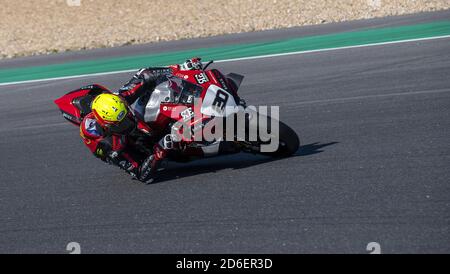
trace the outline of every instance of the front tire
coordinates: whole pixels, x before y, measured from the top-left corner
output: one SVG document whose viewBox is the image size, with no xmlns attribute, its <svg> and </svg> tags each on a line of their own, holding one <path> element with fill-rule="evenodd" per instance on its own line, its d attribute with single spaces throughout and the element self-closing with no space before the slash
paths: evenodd
<svg viewBox="0 0 450 274">
<path fill-rule="evenodd" d="M 279 142 L 277 150 L 273 152 L 259 152 L 261 154 L 273 157 L 286 157 L 290 156 L 295 153 L 299 149 L 300 143 L 299 137 L 294 130 L 282 122 L 280 120 L 279 125 Z"/>
<path fill-rule="evenodd" d="M 266 145 L 270 143 L 270 141 L 266 142 L 262 141 L 259 135 L 260 130 L 258 121 L 264 119 L 268 119 L 268 122 L 272 119 L 270 116 L 266 116 L 257 112 L 252 112 L 249 118 L 246 122 L 246 140 L 240 143 L 250 151 L 256 153 L 273 157 L 287 157 L 297 152 L 300 145 L 300 141 L 298 136 L 296 132 L 290 127 L 281 121 L 277 121 L 279 124 L 278 138 L 279 142 L 276 150 L 271 152 L 263 152 L 261 148 L 262 145 Z M 258 134 L 257 141 L 247 141 L 249 134 L 250 130 L 257 130 Z M 270 127 L 271 123 L 267 122 L 267 132 L 272 132 Z M 272 135 L 274 133 L 269 133 Z"/>
</svg>

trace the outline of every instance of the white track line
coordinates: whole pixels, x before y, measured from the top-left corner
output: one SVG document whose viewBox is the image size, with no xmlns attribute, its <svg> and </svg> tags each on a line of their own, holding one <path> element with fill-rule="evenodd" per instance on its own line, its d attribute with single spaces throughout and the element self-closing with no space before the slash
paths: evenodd
<svg viewBox="0 0 450 274">
<path fill-rule="evenodd" d="M 58 77 L 32 80 L 20 81 L 14 82 L 0 83 L 0 86 L 12 85 L 23 84 L 33 83 L 49 81 L 62 80 L 79 78 L 88 77 L 98 76 L 116 74 L 131 72 L 137 71 L 139 69 L 129 69 L 131 70 L 126 70 L 107 72 L 99 73 L 85 74 L 70 76 Z"/>
<path fill-rule="evenodd" d="M 216 63 L 220 63 L 240 61 L 258 59 L 276 57 L 294 55 L 311 53 L 320 52 L 332 51 L 336 50 L 358 48 L 385 45 L 404 43 L 422 41 L 441 39 L 450 38 L 450 35 L 446 35 L 442 36 L 438 36 L 423 38 L 410 39 L 394 41 L 387 42 L 373 43 L 351 46 L 340 47 L 312 50 L 292 52 L 275 54 L 264 55 L 248 57 L 229 59 L 213 61 Z M 32 83 L 48 81 L 71 79 L 98 76 L 116 74 L 132 72 L 136 71 L 140 68 L 125 70 L 108 72 L 87 74 L 59 77 L 42 79 L 21 81 L 14 82 L 0 83 L 0 86 L 12 85 Z"/>
<path fill-rule="evenodd" d="M 346 49 L 358 48 L 375 46 L 395 44 L 411 42 L 431 40 L 447 38 L 450 38 L 450 35 L 445 35 L 443 36 L 438 36 L 423 38 L 410 39 L 386 42 L 374 43 L 360 45 L 340 47 L 312 50 L 292 52 L 276 54 L 264 55 L 259 56 L 247 57 L 231 59 L 224 60 L 214 61 L 215 63 L 230 62 L 236 61 L 247 60 L 266 58 L 284 56 L 303 54 L 309 53 L 322 52 Z"/>
</svg>

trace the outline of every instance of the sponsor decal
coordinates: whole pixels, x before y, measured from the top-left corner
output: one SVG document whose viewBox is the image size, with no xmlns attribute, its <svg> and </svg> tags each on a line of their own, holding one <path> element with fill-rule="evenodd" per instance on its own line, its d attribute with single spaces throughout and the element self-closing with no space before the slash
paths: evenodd
<svg viewBox="0 0 450 274">
<path fill-rule="evenodd" d="M 182 117 L 183 120 L 185 121 L 190 120 L 193 116 L 194 118 L 194 113 L 192 109 L 193 108 L 188 108 L 180 113 Z"/>
<path fill-rule="evenodd" d="M 176 73 L 175 76 L 178 77 L 186 79 L 190 78 L 189 77 L 189 76 L 182 73 Z"/>
<path fill-rule="evenodd" d="M 198 74 L 197 74 L 194 76 L 198 84 L 203 84 L 209 82 L 209 80 L 207 76 L 203 71 L 202 73 Z"/>
<path fill-rule="evenodd" d="M 61 114 L 63 115 L 63 117 L 67 119 L 72 121 L 76 121 L 76 120 L 73 116 L 66 113 Z"/>
<path fill-rule="evenodd" d="M 222 77 L 217 77 L 221 85 L 224 90 L 228 91 L 228 87 L 226 83 Z"/>
<path fill-rule="evenodd" d="M 125 115 L 125 111 L 121 111 L 118 115 L 117 118 L 119 121 L 123 119 Z"/>
<path fill-rule="evenodd" d="M 189 104 L 191 104 L 193 102 L 194 96 L 193 95 L 189 95 L 187 100 L 185 101 Z"/>
</svg>

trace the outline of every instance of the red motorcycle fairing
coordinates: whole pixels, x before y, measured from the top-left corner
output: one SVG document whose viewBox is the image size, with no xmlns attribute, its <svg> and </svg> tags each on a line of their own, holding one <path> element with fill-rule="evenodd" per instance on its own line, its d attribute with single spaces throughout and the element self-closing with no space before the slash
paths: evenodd
<svg viewBox="0 0 450 274">
<path fill-rule="evenodd" d="M 207 91 L 209 86 L 212 84 L 216 85 L 221 88 L 228 92 L 234 97 L 236 102 L 239 102 L 238 89 L 244 77 L 240 75 L 236 74 L 231 74 L 224 76 L 220 71 L 216 69 L 206 70 L 181 70 L 179 65 L 175 65 L 171 67 L 174 76 L 181 78 L 189 82 L 199 85 L 203 87 L 203 91 L 200 97 L 203 98 Z"/>
<path fill-rule="evenodd" d="M 110 92 L 107 88 L 97 84 L 86 86 L 76 90 L 72 91 L 57 99 L 53 101 L 58 107 L 62 113 L 63 117 L 75 125 L 79 126 L 85 116 L 91 112 L 90 104 L 95 97 L 101 93 Z"/>
</svg>

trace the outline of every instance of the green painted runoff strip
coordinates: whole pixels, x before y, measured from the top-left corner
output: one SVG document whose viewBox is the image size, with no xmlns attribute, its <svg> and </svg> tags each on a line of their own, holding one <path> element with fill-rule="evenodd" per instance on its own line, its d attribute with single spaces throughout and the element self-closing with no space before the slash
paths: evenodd
<svg viewBox="0 0 450 274">
<path fill-rule="evenodd" d="M 221 60 L 294 52 L 332 48 L 354 46 L 378 43 L 443 36 L 450 35 L 450 21 L 441 21 L 431 23 L 384 28 L 372 29 L 367 30 L 305 37 L 259 43 L 242 44 L 208 48 L 153 54 L 129 56 L 114 58 L 109 58 L 85 61 L 78 61 L 59 64 L 0 70 L 0 83 L 3 83 L 71 76 L 136 69 L 141 67 L 160 66 L 179 63 L 190 57 L 199 56 L 204 60 Z"/>
</svg>

